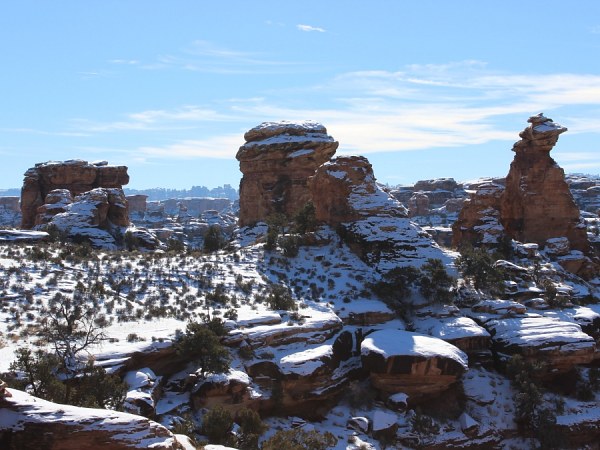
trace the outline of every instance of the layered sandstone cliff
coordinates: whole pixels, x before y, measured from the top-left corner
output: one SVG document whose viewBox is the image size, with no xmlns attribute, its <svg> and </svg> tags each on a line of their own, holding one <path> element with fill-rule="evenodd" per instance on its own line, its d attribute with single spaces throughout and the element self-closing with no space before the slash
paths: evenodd
<svg viewBox="0 0 600 450">
<path fill-rule="evenodd" d="M 246 143 L 240 147 L 236 157 L 240 162 L 240 169 L 243 175 L 240 185 L 240 203 L 239 224 L 243 226 L 252 224 L 264 219 L 273 213 L 282 213 L 292 217 L 310 198 L 307 183 L 308 178 L 313 175 L 317 168 L 332 157 L 338 146 L 338 142 L 328 135 L 325 127 L 319 123 L 308 121 L 298 123 L 284 121 L 280 122 L 266 122 L 248 131 L 244 136 Z"/>
<path fill-rule="evenodd" d="M 104 161 L 91 163 L 81 160 L 70 160 L 68 161 L 39 163 L 26 171 L 21 192 L 21 207 L 22 217 L 21 228 L 30 229 L 36 224 L 36 216 L 39 208 L 46 203 L 46 198 L 49 193 L 57 189 L 67 189 L 73 197 L 96 188 L 120 188 L 129 182 L 126 166 L 110 166 Z"/>
</svg>

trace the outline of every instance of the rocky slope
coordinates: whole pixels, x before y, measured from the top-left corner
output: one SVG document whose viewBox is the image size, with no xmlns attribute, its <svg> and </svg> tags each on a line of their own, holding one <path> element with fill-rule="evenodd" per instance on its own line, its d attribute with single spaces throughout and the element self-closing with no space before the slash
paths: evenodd
<svg viewBox="0 0 600 450">
<path fill-rule="evenodd" d="M 456 264 L 456 253 L 443 250 L 409 215 L 403 204 L 378 184 L 366 157 L 331 157 L 337 145 L 317 123 L 261 125 L 247 134 L 246 141 L 260 143 L 240 150 L 253 195 L 241 195 L 240 209 L 251 226 L 237 227 L 226 249 L 209 254 L 101 252 L 84 253 L 72 244 L 0 246 L 0 369 L 11 383 L 14 376 L 7 368 L 19 346 L 46 347 L 37 334 L 49 305 L 57 295 L 72 296 L 93 295 L 95 314 L 104 318 L 106 341 L 89 349 L 96 364 L 123 378 L 129 387 L 125 403 L 126 410 L 151 417 L 170 429 L 185 419 L 196 438 L 207 412 L 219 405 L 234 413 L 246 407 L 258 411 L 271 428 L 265 436 L 293 427 L 335 433 L 335 450 L 383 447 L 386 442 L 398 448 L 526 448 L 536 446 L 544 436 L 538 430 L 522 432 L 518 385 L 509 379 L 507 365 L 520 360 L 532 366 L 544 363 L 532 382 L 539 391 L 535 412 L 549 411 L 550 419 L 543 433 L 559 432 L 573 449 L 596 445 L 600 420 L 600 389 L 595 385 L 600 333 L 599 279 L 586 281 L 563 267 L 571 251 L 566 237 L 545 245 L 509 241 L 505 258 L 492 263 L 503 275 L 495 289 L 475 288 L 471 276 L 463 275 Z M 230 369 L 222 373 L 205 373 L 201 360 L 177 352 L 173 346 L 190 320 L 203 321 L 203 317 L 222 318 L 225 331 L 220 340 L 231 357 Z M 267 225 L 263 222 L 272 211 L 291 214 L 299 201 L 313 201 L 317 227 L 303 234 L 291 233 L 293 226 L 282 226 L 280 239 L 270 248 L 265 245 Z M 430 206 L 459 200 L 461 187 L 450 180 L 421 182 L 419 192 L 432 192 Z M 427 266 L 434 259 L 442 260 L 437 269 L 458 279 L 445 293 L 426 294 Z M 258 174 L 259 162 L 278 170 L 277 176 L 297 177 L 282 197 L 276 197 L 268 174 Z M 156 425 L 138 416 L 132 442 L 144 436 L 172 439 Z M 477 186 L 496 201 L 502 183 Z M 66 210 L 53 216 L 69 213 L 66 191 L 50 195 Z M 318 134 L 325 148 L 315 160 L 314 135 Z M 34 401 L 58 420 L 57 407 Z M 2 429 L 10 435 L 19 436 L 12 421 Z M 296 253 L 287 252 L 285 242 L 297 242 Z M 185 224 L 185 211 L 179 207 L 177 223 Z M 415 212 L 426 203 L 413 195 Z M 98 413 L 92 412 L 87 423 L 95 426 Z M 40 414 L 34 407 L 25 414 L 34 419 Z M 102 439 L 122 439 L 120 430 Z M 390 286 L 389 275 L 404 275 Z M 118 423 L 121 415 L 105 412 Z M 62 415 L 69 419 L 73 411 L 67 408 Z M 297 168 L 295 158 L 307 158 Z M 46 449 L 52 444 L 33 442 Z M 269 199 L 261 207 L 256 199 Z"/>
</svg>

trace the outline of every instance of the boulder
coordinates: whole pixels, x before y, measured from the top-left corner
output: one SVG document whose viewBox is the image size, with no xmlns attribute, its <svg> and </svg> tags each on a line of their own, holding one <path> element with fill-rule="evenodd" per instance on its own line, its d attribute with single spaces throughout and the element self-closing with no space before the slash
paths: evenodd
<svg viewBox="0 0 600 450">
<path fill-rule="evenodd" d="M 0 197 L 0 227 L 16 227 L 20 225 L 21 219 L 21 213 L 19 203 L 19 197 L 15 196 L 9 196 L 5 197 Z"/>
<path fill-rule="evenodd" d="M 490 338 L 490 334 L 482 327 L 477 324 L 473 319 L 466 317 L 450 317 L 446 318 L 435 318 L 419 319 L 415 321 L 415 325 L 416 331 L 441 339 L 457 347 L 469 355 L 485 352 L 489 352 L 491 343 Z"/>
<path fill-rule="evenodd" d="M 217 406 L 221 406 L 233 412 L 243 408 L 259 409 L 259 402 L 262 398 L 252 387 L 252 380 L 245 372 L 231 369 L 228 373 L 218 374 L 212 374 L 204 379 L 199 378 L 192 390 L 191 399 L 194 409 L 206 408 L 211 409 Z"/>
<path fill-rule="evenodd" d="M 426 395 L 438 394 L 447 389 L 460 378 L 468 368 L 467 355 L 456 347 L 440 339 L 406 331 L 388 329 L 374 332 L 366 337 L 361 345 L 361 356 L 363 368 L 369 373 L 371 382 L 375 388 L 387 394 L 395 394 L 401 392 L 414 399 Z"/>
<path fill-rule="evenodd" d="M 21 192 L 21 207 L 22 217 L 21 228 L 30 229 L 36 224 L 36 217 L 38 208 L 46 203 L 46 196 L 52 191 L 59 189 L 67 189 L 73 197 L 96 188 L 120 188 L 129 182 L 126 166 L 110 166 L 104 161 L 91 163 L 81 160 L 70 160 L 68 161 L 39 163 L 26 171 Z"/>
<path fill-rule="evenodd" d="M 594 360 L 596 348 L 595 340 L 583 332 L 580 325 L 551 318 L 539 317 L 518 317 L 488 320 L 483 326 L 492 334 L 492 346 L 495 352 L 505 355 L 519 354 L 528 359 L 546 363 L 546 371 L 545 376 L 552 376 L 569 371 L 576 365 L 590 363 Z"/>
<path fill-rule="evenodd" d="M 239 223 L 241 227 L 265 220 L 271 213 L 282 213 L 292 218 L 311 198 L 307 185 L 308 178 L 313 175 L 317 168 L 332 157 L 338 146 L 338 142 L 328 135 L 325 127 L 319 123 L 310 121 L 300 122 L 266 122 L 248 131 L 244 136 L 246 143 L 240 147 L 236 157 L 240 162 L 240 169 L 243 175 L 240 185 L 240 206 Z"/>
<path fill-rule="evenodd" d="M 125 450 L 145 448 L 176 450 L 180 447 L 174 435 L 162 425 L 140 416 L 108 410 L 76 407 L 49 402 L 20 391 L 11 389 L 12 397 L 0 398 L 0 417 L 2 417 L 2 425 L 0 429 L 0 448 L 7 450 L 92 450 L 100 448 L 107 450 Z"/>
<path fill-rule="evenodd" d="M 499 243 L 505 231 L 501 223 L 500 212 L 501 198 L 504 192 L 504 186 L 494 183 L 482 183 L 476 191 L 470 191 L 470 197 L 464 201 L 457 220 L 452 227 L 453 234 L 452 245 L 457 248 L 466 243 L 475 245 L 480 244 L 494 245 Z"/>
<path fill-rule="evenodd" d="M 272 392 L 271 398 L 261 406 L 261 409 L 297 415 L 310 418 L 321 417 L 343 393 L 351 377 L 360 370 L 360 361 L 353 351 L 356 345 L 353 335 L 348 331 L 343 331 L 332 342 L 308 347 L 298 346 L 275 360 L 253 360 L 246 363 L 246 371 L 263 388 Z"/>
</svg>

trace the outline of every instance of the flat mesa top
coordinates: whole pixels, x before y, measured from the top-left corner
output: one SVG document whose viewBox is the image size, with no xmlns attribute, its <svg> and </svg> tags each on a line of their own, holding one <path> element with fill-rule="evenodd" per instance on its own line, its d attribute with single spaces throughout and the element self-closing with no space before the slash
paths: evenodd
<svg viewBox="0 0 600 450">
<path fill-rule="evenodd" d="M 267 139 L 267 138 L 283 134 L 293 135 L 297 136 L 307 134 L 326 134 L 327 132 L 326 128 L 321 123 L 307 119 L 306 121 L 290 121 L 264 122 L 245 133 L 244 138 L 246 142 L 250 142 Z"/>
</svg>

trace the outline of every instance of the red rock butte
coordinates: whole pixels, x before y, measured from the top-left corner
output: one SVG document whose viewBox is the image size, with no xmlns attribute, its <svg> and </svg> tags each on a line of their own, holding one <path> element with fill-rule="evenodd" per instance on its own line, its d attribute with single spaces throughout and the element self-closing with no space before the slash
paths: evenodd
<svg viewBox="0 0 600 450">
<path fill-rule="evenodd" d="M 240 171 L 244 174 L 240 183 L 240 202 L 239 225 L 244 226 L 264 220 L 272 213 L 282 213 L 291 218 L 311 198 L 308 186 L 308 178 L 313 175 L 318 167 L 330 160 L 335 153 L 339 143 L 329 136 L 325 127 L 319 123 L 310 121 L 298 122 L 265 122 L 247 132 L 244 136 L 246 143 L 240 147 L 236 157 L 240 162 Z"/>
<path fill-rule="evenodd" d="M 496 184 L 483 186 L 467 200 L 453 228 L 453 245 L 457 247 L 464 242 L 491 244 L 498 243 L 501 236 L 507 236 L 518 241 L 536 243 L 544 247 L 549 239 L 564 237 L 568 239 L 571 249 L 588 253 L 589 247 L 585 226 L 581 219 L 580 212 L 565 180 L 564 172 L 549 155 L 560 135 L 568 130 L 540 113 L 527 119 L 530 125 L 519 134 L 522 139 L 515 143 L 512 149 L 515 153 L 504 187 Z"/>
<path fill-rule="evenodd" d="M 23 186 L 21 192 L 21 205 L 22 219 L 21 228 L 30 229 L 35 225 L 38 208 L 45 204 L 47 195 L 52 191 L 58 189 L 67 189 L 73 197 L 96 188 L 121 188 L 129 182 L 126 166 L 109 166 L 106 161 L 94 162 L 90 163 L 82 160 L 69 160 L 61 162 L 54 161 L 37 164 L 25 172 Z"/>
</svg>

